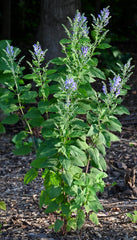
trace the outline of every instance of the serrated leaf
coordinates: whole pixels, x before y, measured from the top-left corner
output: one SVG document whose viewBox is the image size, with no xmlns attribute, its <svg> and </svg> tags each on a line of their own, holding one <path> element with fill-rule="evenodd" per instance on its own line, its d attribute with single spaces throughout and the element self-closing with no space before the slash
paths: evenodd
<svg viewBox="0 0 137 240">
<path fill-rule="evenodd" d="M 77 213 L 76 221 L 77 219 L 77 225 L 78 229 L 82 229 L 81 228 L 83 225 L 85 221 L 85 213 L 81 210 L 80 209 Z"/>
<path fill-rule="evenodd" d="M 105 76 L 104 72 L 99 69 L 95 67 L 90 67 L 90 70 L 93 77 L 99 78 L 105 80 L 106 80 L 106 76 Z"/>
<path fill-rule="evenodd" d="M 39 201 L 39 205 L 41 209 L 44 203 L 45 204 L 46 204 L 45 200 L 47 196 L 47 192 L 44 190 L 42 190 L 40 196 Z"/>
<path fill-rule="evenodd" d="M 23 102 L 27 103 L 31 103 L 35 102 L 35 99 L 38 95 L 39 94 L 35 91 L 28 91 L 30 92 L 26 92 L 21 95 L 20 98 Z"/>
<path fill-rule="evenodd" d="M 73 181 L 73 175 L 69 172 L 68 171 L 62 174 L 62 178 L 66 184 L 68 184 L 70 187 Z"/>
<path fill-rule="evenodd" d="M 59 195 L 60 197 L 61 191 L 61 187 L 59 186 L 53 186 L 55 185 L 51 186 L 49 190 L 48 191 L 49 196 L 51 200 L 52 199 L 57 198 Z"/>
<path fill-rule="evenodd" d="M 95 125 L 91 125 L 91 126 L 87 134 L 87 137 L 90 137 L 98 133 L 98 131 Z"/>
<path fill-rule="evenodd" d="M 69 160 L 67 157 L 63 156 L 59 156 L 59 161 L 62 166 L 64 169 L 64 170 L 68 170 L 70 168 L 71 164 L 70 158 Z"/>
<path fill-rule="evenodd" d="M 49 102 L 41 101 L 38 103 L 38 108 L 42 115 L 43 114 L 46 112 L 48 112 Z"/>
<path fill-rule="evenodd" d="M 86 150 L 88 148 L 88 144 L 86 142 L 79 139 L 77 139 L 76 142 L 77 146 L 81 148 L 79 149 Z"/>
<path fill-rule="evenodd" d="M 16 155 L 25 155 L 31 152 L 31 146 L 29 145 L 24 145 L 14 150 L 13 153 Z"/>
<path fill-rule="evenodd" d="M 26 118 L 36 118 L 41 116 L 41 114 L 39 110 L 37 108 L 33 107 L 34 108 L 30 108 L 26 114 L 23 116 Z"/>
<path fill-rule="evenodd" d="M 100 43 L 98 47 L 97 45 L 97 48 L 102 49 L 106 49 L 111 47 L 112 46 L 107 43 L 101 43 L 101 45 Z"/>
<path fill-rule="evenodd" d="M 70 231 L 71 229 L 76 230 L 77 229 L 77 225 L 76 220 L 75 218 L 72 218 L 68 220 L 67 223 L 67 231 Z"/>
<path fill-rule="evenodd" d="M 110 116 L 109 119 L 109 121 L 107 125 L 109 130 L 110 129 L 112 131 L 117 131 L 121 132 L 121 128 L 122 126 L 120 122 L 116 117 L 112 116 Z"/>
<path fill-rule="evenodd" d="M 87 158 L 85 152 L 78 148 L 78 147 L 71 145 L 69 148 L 70 154 L 71 158 L 70 156 L 72 162 L 74 165 L 83 167 L 87 161 Z"/>
<path fill-rule="evenodd" d="M 28 135 L 29 134 L 25 131 L 20 131 L 18 134 L 14 135 L 13 139 L 12 137 L 12 142 L 17 145 L 19 144 L 20 145 L 21 144 L 23 139 L 25 139 Z"/>
<path fill-rule="evenodd" d="M 59 219 L 57 219 L 54 226 L 55 232 L 58 232 L 61 228 L 63 225 L 63 221 Z"/>
<path fill-rule="evenodd" d="M 64 39 L 60 40 L 60 43 L 63 44 L 70 44 L 71 42 L 71 40 L 69 39 Z"/>
<path fill-rule="evenodd" d="M 59 58 L 55 58 L 49 61 L 52 63 L 58 65 L 63 65 L 64 63 L 64 58 L 58 57 Z"/>
<path fill-rule="evenodd" d="M 58 211 L 59 206 L 60 205 L 55 202 L 57 201 L 54 201 L 50 202 L 50 203 L 45 211 L 45 213 L 51 213 L 56 211 L 57 209 Z"/>
<path fill-rule="evenodd" d="M 99 223 L 99 221 L 96 213 L 92 212 L 89 217 L 89 218 L 94 224 L 98 225 Z"/>
<path fill-rule="evenodd" d="M 38 171 L 34 168 L 32 168 L 25 174 L 24 179 L 24 183 L 25 185 L 29 183 L 35 179 L 38 175 Z"/>
<path fill-rule="evenodd" d="M 18 122 L 19 118 L 20 117 L 16 114 L 12 114 L 10 115 L 5 117 L 5 119 L 1 122 L 4 124 L 14 124 Z"/>
<path fill-rule="evenodd" d="M 41 158 L 36 158 L 36 159 L 32 161 L 31 166 L 35 168 L 47 168 L 51 169 L 52 168 L 56 168 L 57 164 L 58 164 L 58 160 L 56 158 L 52 158 L 40 157 Z"/>
<path fill-rule="evenodd" d="M 99 157 L 99 151 L 95 148 L 89 148 L 88 151 L 91 158 L 91 161 L 94 162 L 95 166 L 99 168 L 100 170 Z"/>
<path fill-rule="evenodd" d="M 70 211 L 70 207 L 68 203 L 63 203 L 62 202 L 61 207 L 62 214 L 66 216 L 67 218 L 69 216 L 71 212 Z"/>
<path fill-rule="evenodd" d="M 122 106 L 117 106 L 115 110 L 114 109 L 114 114 L 122 115 L 125 114 L 129 115 L 130 113 L 126 107 Z"/>
<path fill-rule="evenodd" d="M 100 155 L 99 158 L 99 163 L 101 167 L 101 170 L 106 171 L 107 169 L 107 167 L 105 159 Z"/>
<path fill-rule="evenodd" d="M 36 78 L 38 78 L 38 75 L 35 73 L 31 73 L 33 74 L 27 74 L 23 76 L 23 78 L 28 80 Z"/>
</svg>

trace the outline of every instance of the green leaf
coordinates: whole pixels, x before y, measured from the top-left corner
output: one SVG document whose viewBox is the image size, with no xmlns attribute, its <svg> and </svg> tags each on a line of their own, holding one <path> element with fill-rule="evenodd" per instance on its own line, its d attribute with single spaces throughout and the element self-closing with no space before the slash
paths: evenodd
<svg viewBox="0 0 137 240">
<path fill-rule="evenodd" d="M 50 199 L 52 199 L 56 198 L 61 195 L 61 187 L 60 186 L 56 186 L 52 185 L 50 188 L 49 190 L 48 188 L 48 192 Z"/>
<path fill-rule="evenodd" d="M 93 77 L 99 78 L 105 80 L 106 80 L 106 76 L 105 76 L 104 72 L 99 69 L 95 67 L 90 67 L 90 70 Z"/>
<path fill-rule="evenodd" d="M 2 122 L 4 124 L 14 124 L 18 122 L 19 118 L 20 117 L 16 114 L 12 114 L 6 117 L 5 118 Z"/>
<path fill-rule="evenodd" d="M 24 131 L 20 131 L 18 134 L 14 135 L 13 139 L 12 137 L 12 142 L 15 144 L 20 146 L 21 143 L 22 145 L 22 140 L 26 138 L 28 136 L 28 132 Z"/>
<path fill-rule="evenodd" d="M 70 231 L 71 229 L 76 230 L 77 228 L 77 223 L 75 218 L 73 217 L 71 218 L 67 221 L 67 231 Z"/>
<path fill-rule="evenodd" d="M 120 115 L 125 114 L 129 115 L 130 113 L 126 107 L 122 106 L 117 106 L 115 110 L 114 109 L 114 114 Z"/>
<path fill-rule="evenodd" d="M 55 58 L 49 61 L 52 63 L 58 65 L 63 65 L 64 63 L 64 58 L 58 57 L 59 58 Z"/>
<path fill-rule="evenodd" d="M 79 114 L 86 114 L 87 112 L 87 111 L 91 110 L 91 107 L 90 103 L 84 102 L 78 102 L 76 113 Z"/>
<path fill-rule="evenodd" d="M 62 203 L 61 206 L 61 210 L 63 215 L 67 217 L 69 217 L 70 213 L 71 215 L 70 208 L 70 207 L 68 203 Z"/>
<path fill-rule="evenodd" d="M 96 127 L 97 126 L 93 124 L 93 126 L 92 124 L 87 134 L 87 137 L 90 137 L 98 133 L 98 131 Z"/>
<path fill-rule="evenodd" d="M 59 161 L 62 166 L 64 169 L 64 170 L 68 170 L 70 168 L 71 164 L 71 163 L 70 159 L 64 156 L 59 156 Z"/>
<path fill-rule="evenodd" d="M 9 114 L 10 113 L 18 110 L 20 108 L 14 104 L 10 104 L 9 101 L 7 104 L 3 105 L 0 104 L 0 106 L 4 112 L 5 114 Z M 13 99 L 9 100 L 12 101 L 12 100 Z"/>
<path fill-rule="evenodd" d="M 4 210 L 5 212 L 6 210 L 6 205 L 4 201 L 0 201 L 0 209 Z"/>
<path fill-rule="evenodd" d="M 38 117 L 28 120 L 29 124 L 33 127 L 40 127 L 44 121 L 44 119 L 41 115 L 40 117 Z"/>
<path fill-rule="evenodd" d="M 25 174 L 24 179 L 24 183 L 25 185 L 29 183 L 35 179 L 38 175 L 38 171 L 34 168 L 32 168 Z"/>
<path fill-rule="evenodd" d="M 108 170 L 107 169 L 107 167 L 105 159 L 100 155 L 99 158 L 99 165 L 102 167 L 100 169 L 104 171 Z"/>
<path fill-rule="evenodd" d="M 99 221 L 96 213 L 92 212 L 89 216 L 89 218 L 94 224 L 98 225 L 99 223 Z"/>
<path fill-rule="evenodd" d="M 82 210 L 78 210 L 76 219 L 77 221 L 77 225 L 78 229 L 82 229 L 81 228 L 83 225 L 85 221 L 85 214 Z"/>
<path fill-rule="evenodd" d="M 58 211 L 59 206 L 60 205 L 55 202 L 57 201 L 54 201 L 50 202 L 50 203 L 45 211 L 45 213 L 51 213 L 56 211 L 57 209 Z"/>
<path fill-rule="evenodd" d="M 19 86 L 19 91 L 22 93 L 27 91 L 28 92 L 31 88 L 32 87 L 31 84 L 26 84 L 25 86 L 23 85 L 24 86 Z"/>
<path fill-rule="evenodd" d="M 103 209 L 103 208 L 98 199 L 96 197 L 96 200 L 92 201 L 88 201 L 88 204 L 89 208 L 95 212 L 98 212 L 99 209 Z"/>
<path fill-rule="evenodd" d="M 43 114 L 46 112 L 48 112 L 49 102 L 41 101 L 38 103 L 38 108 L 42 115 Z"/>
<path fill-rule="evenodd" d="M 110 141 L 112 142 L 119 141 L 119 138 L 114 134 L 110 132 L 108 132 L 109 138 L 110 136 Z"/>
<path fill-rule="evenodd" d="M 39 205 L 41 209 L 44 203 L 46 206 L 46 202 L 45 202 L 47 195 L 47 191 L 43 190 L 42 189 L 39 200 Z"/>
<path fill-rule="evenodd" d="M 4 126 L 0 123 L 0 134 L 7 132 L 6 131 Z"/>
<path fill-rule="evenodd" d="M 13 153 L 16 155 L 26 155 L 31 152 L 31 146 L 29 145 L 24 145 L 14 150 Z"/>
<path fill-rule="evenodd" d="M 107 43 L 101 43 L 101 45 L 100 43 L 98 47 L 97 45 L 97 48 L 102 49 L 110 48 L 112 46 Z"/>
<path fill-rule="evenodd" d="M 36 158 L 36 159 L 32 161 L 31 166 L 35 168 L 47 168 L 51 169 L 56 168 L 58 163 L 58 159 L 54 158 L 39 157 L 41 158 Z"/>
<path fill-rule="evenodd" d="M 122 126 L 120 122 L 117 118 L 113 116 L 109 116 L 108 121 L 109 119 L 109 121 L 107 125 L 109 130 L 113 131 L 117 131 L 121 132 L 121 128 Z"/>
<path fill-rule="evenodd" d="M 70 44 L 71 42 L 71 40 L 69 39 L 64 39 L 60 40 L 60 43 L 63 44 Z"/>
<path fill-rule="evenodd" d="M 102 168 L 102 165 L 100 163 L 100 156 L 99 152 L 97 148 L 89 148 L 88 151 L 91 158 L 92 164 L 94 166 L 100 169 L 100 170 L 104 170 Z"/>
<path fill-rule="evenodd" d="M 28 91 L 30 92 L 26 92 L 21 95 L 20 98 L 24 103 L 32 103 L 36 101 L 35 99 L 38 95 L 39 94 L 35 91 Z"/>
<path fill-rule="evenodd" d="M 93 58 L 89 60 L 88 63 L 89 64 L 91 64 L 93 66 L 97 66 L 98 64 L 98 59 L 97 58 Z"/>
<path fill-rule="evenodd" d="M 31 73 L 33 74 L 27 74 L 24 76 L 23 77 L 24 79 L 28 79 L 28 80 L 36 78 L 38 78 L 38 75 L 35 73 Z"/>
<path fill-rule="evenodd" d="M 74 118 L 71 122 L 71 126 L 73 126 L 76 130 L 76 128 L 79 129 L 87 128 L 88 127 L 87 122 L 86 124 L 83 120 L 75 118 L 75 120 Z"/>
<path fill-rule="evenodd" d="M 62 180 L 63 178 L 64 182 L 70 186 L 71 186 L 71 185 L 73 181 L 73 176 L 70 172 L 66 171 L 68 172 L 64 172 L 62 175 Z"/>
<path fill-rule="evenodd" d="M 74 165 L 83 167 L 85 164 L 86 162 L 87 164 L 87 158 L 85 152 L 78 148 L 78 147 L 71 145 L 70 145 L 69 149 L 72 162 Z"/>
<path fill-rule="evenodd" d="M 76 142 L 77 146 L 81 149 L 84 150 L 88 149 L 88 143 L 87 145 L 86 141 L 83 141 L 79 139 L 77 139 Z"/>
<path fill-rule="evenodd" d="M 23 116 L 26 118 L 36 118 L 41 116 L 41 114 L 39 110 L 37 108 L 33 107 L 31 108 L 30 108 L 26 114 Z"/>
<path fill-rule="evenodd" d="M 101 154 L 104 156 L 106 155 L 106 153 L 105 146 L 102 144 L 96 144 L 96 146 Z M 106 145 L 106 144 L 105 143 L 105 145 Z"/>
<path fill-rule="evenodd" d="M 55 232 L 58 232 L 61 228 L 63 225 L 63 221 L 59 219 L 57 219 L 54 226 Z"/>
</svg>

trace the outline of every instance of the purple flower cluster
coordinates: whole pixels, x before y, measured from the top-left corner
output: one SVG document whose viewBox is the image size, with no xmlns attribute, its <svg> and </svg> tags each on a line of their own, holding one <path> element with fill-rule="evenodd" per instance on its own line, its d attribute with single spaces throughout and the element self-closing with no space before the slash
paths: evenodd
<svg viewBox="0 0 137 240">
<path fill-rule="evenodd" d="M 6 47 L 6 51 L 8 55 L 12 57 L 13 55 L 14 57 L 14 53 L 13 46 L 10 46 L 10 45 Z"/>
<path fill-rule="evenodd" d="M 77 86 L 73 79 L 74 78 L 67 78 L 65 82 L 65 89 L 67 90 L 71 89 L 73 91 L 77 90 Z"/>
<path fill-rule="evenodd" d="M 34 50 L 34 54 L 39 58 L 42 59 L 43 58 L 45 53 L 44 54 L 44 50 L 43 52 L 40 45 L 39 44 L 39 43 L 33 45 Z"/>
<path fill-rule="evenodd" d="M 74 20 L 74 24 L 73 29 L 74 27 L 73 31 L 74 29 L 73 34 L 75 32 L 75 28 L 78 28 L 81 33 L 82 31 L 82 33 L 83 36 L 87 36 L 89 34 L 89 30 L 87 26 L 87 17 L 85 17 L 83 13 L 82 16 L 80 12 L 77 12 L 73 20 Z"/>
<path fill-rule="evenodd" d="M 103 85 L 102 90 L 105 95 L 107 94 L 107 90 L 106 85 Z"/>
<path fill-rule="evenodd" d="M 122 85 L 122 81 L 120 76 L 115 76 L 111 82 L 110 80 L 110 92 L 115 94 L 116 98 L 119 94 L 120 96 L 120 92 Z M 102 90 L 105 95 L 107 94 L 107 88 L 105 84 L 103 84 Z"/>
<path fill-rule="evenodd" d="M 87 16 L 86 18 L 83 14 L 82 16 L 80 12 L 77 12 L 73 20 L 75 21 L 73 22 L 78 22 L 82 24 L 84 24 L 87 20 Z"/>
<path fill-rule="evenodd" d="M 108 8 L 102 8 L 104 9 L 100 11 L 100 14 L 98 14 L 98 19 L 99 17 L 100 21 L 104 23 L 104 27 L 108 24 L 109 20 L 108 22 L 109 18 L 108 20 L 109 16 L 110 13 Z"/>
<path fill-rule="evenodd" d="M 81 47 L 81 52 L 84 57 L 86 57 L 87 53 L 88 53 L 89 47 Z"/>
<path fill-rule="evenodd" d="M 112 82 L 110 82 L 110 92 L 114 92 L 116 94 L 116 98 L 120 93 L 121 85 L 122 84 L 121 79 L 121 77 L 120 76 L 116 76 L 114 77 Z"/>
<path fill-rule="evenodd" d="M 97 18 L 94 17 L 94 15 L 92 15 L 93 17 L 93 26 L 94 28 L 99 30 L 101 32 L 104 27 L 109 23 L 110 16 L 109 15 L 110 13 L 108 7 L 106 8 L 102 8 L 104 9 L 100 11 L 100 15 L 99 13 Z"/>
</svg>

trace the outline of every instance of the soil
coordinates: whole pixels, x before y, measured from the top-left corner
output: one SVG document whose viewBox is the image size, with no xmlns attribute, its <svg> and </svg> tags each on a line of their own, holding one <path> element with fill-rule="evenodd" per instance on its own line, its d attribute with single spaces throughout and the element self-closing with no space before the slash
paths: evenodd
<svg viewBox="0 0 137 240">
<path fill-rule="evenodd" d="M 106 184 L 105 191 L 101 194 L 98 195 L 104 210 L 98 211 L 99 225 L 95 225 L 87 220 L 80 231 L 72 231 L 64 236 L 54 232 L 49 227 L 51 223 L 51 217 L 50 217 L 44 213 L 44 208 L 40 209 L 39 206 L 39 197 L 40 193 L 43 188 L 43 183 L 40 174 L 34 181 L 27 185 L 24 185 L 24 175 L 30 168 L 30 164 L 36 155 L 32 154 L 32 153 L 26 156 L 15 156 L 12 152 L 14 147 L 11 140 L 15 130 L 14 128 L 7 128 L 7 133 L 0 136 L 0 200 L 4 200 L 6 204 L 6 211 L 0 210 L 0 223 L 2 224 L 0 236 L 0 240 L 29 240 L 33 239 L 50 240 L 97 240 L 101 239 L 106 240 L 130 240 L 137 239 L 137 223 L 132 223 L 125 213 L 133 213 L 137 208 L 137 180 L 136 176 L 137 172 L 137 104 L 137 85 L 136 83 L 137 69 L 136 67 L 129 83 L 131 88 L 124 101 L 124 105 L 130 110 L 131 114 L 128 118 L 125 116 L 120 119 L 123 125 L 122 131 L 119 135 L 120 141 L 113 143 L 107 151 L 106 159 L 107 163 L 107 172 L 108 176 L 105 180 Z M 129 51 L 133 56 L 135 65 L 137 62 L 137 54 L 135 54 L 135 48 L 131 47 Z"/>
</svg>

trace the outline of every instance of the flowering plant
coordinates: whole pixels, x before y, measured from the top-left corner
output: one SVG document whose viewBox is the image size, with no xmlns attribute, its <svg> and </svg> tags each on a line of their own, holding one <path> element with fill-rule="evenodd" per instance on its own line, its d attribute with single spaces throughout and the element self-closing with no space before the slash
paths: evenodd
<svg viewBox="0 0 137 240">
<path fill-rule="evenodd" d="M 41 191 L 40 200 L 40 207 L 46 206 L 45 214 L 56 213 L 57 218 L 54 224 L 55 231 L 62 230 L 63 233 L 72 229 L 79 229 L 83 226 L 87 214 L 92 222 L 98 225 L 97 211 L 102 208 L 96 193 L 104 190 L 105 185 L 103 178 L 107 177 L 105 156 L 106 154 L 106 147 L 110 147 L 112 141 L 118 141 L 118 137 L 113 132 L 121 131 L 121 124 L 116 116 L 120 114 L 129 114 L 128 110 L 123 106 L 119 106 L 122 101 L 121 96 L 126 94 L 128 87 L 126 83 L 130 76 L 132 67 L 130 64 L 131 58 L 125 65 L 121 65 L 119 74 L 114 73 L 114 78 L 109 80 L 109 86 L 105 83 L 106 77 L 103 71 L 98 68 L 98 59 L 99 49 L 105 49 L 111 46 L 104 42 L 108 30 L 105 29 L 110 19 L 109 12 L 109 8 L 104 8 L 96 19 L 93 15 L 93 22 L 92 41 L 89 37 L 89 29 L 87 26 L 87 18 L 78 11 L 73 20 L 69 18 L 70 26 L 70 30 L 64 26 L 68 38 L 60 40 L 64 56 L 53 59 L 44 67 L 42 66 L 46 51 L 42 51 L 39 43 L 33 45 L 34 52 L 31 51 L 32 57 L 32 63 L 28 63 L 32 70 L 31 74 L 23 75 L 20 65 L 21 59 L 17 65 L 16 60 L 18 51 L 8 44 L 7 48 L 4 52 L 6 56 L 3 58 L 6 64 L 4 75 L 8 74 L 10 80 L 2 82 L 6 87 L 1 89 L 1 93 L 0 97 L 1 101 L 0 106 L 7 115 L 2 124 L 16 123 L 20 117 L 26 126 L 23 130 L 13 137 L 13 141 L 16 147 L 15 154 L 26 154 L 35 148 L 36 154 L 36 158 L 32 161 L 30 170 L 25 174 L 24 183 L 27 184 L 37 177 L 39 169 L 42 169 L 42 174 L 45 189 Z M 103 80 L 103 88 L 101 92 L 97 91 L 93 88 L 92 84 L 97 79 Z M 26 84 L 26 81 L 34 80 L 37 90 L 33 91 L 30 83 Z M 30 106 L 29 111 L 24 111 L 26 104 Z M 53 65 L 52 69 L 48 68 L 49 63 Z M 3 132 L 5 127 L 0 125 Z"/>
</svg>

